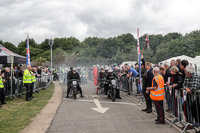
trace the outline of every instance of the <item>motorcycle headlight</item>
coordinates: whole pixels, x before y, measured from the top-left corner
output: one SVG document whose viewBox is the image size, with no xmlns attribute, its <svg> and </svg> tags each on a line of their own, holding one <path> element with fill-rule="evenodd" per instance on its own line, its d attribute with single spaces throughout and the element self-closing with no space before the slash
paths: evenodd
<svg viewBox="0 0 200 133">
<path fill-rule="evenodd" d="M 77 84 L 77 81 L 72 81 L 72 84 L 75 85 Z"/>
<path fill-rule="evenodd" d="M 116 85 L 116 80 L 112 80 L 111 83 L 112 81 L 112 85 Z"/>
</svg>

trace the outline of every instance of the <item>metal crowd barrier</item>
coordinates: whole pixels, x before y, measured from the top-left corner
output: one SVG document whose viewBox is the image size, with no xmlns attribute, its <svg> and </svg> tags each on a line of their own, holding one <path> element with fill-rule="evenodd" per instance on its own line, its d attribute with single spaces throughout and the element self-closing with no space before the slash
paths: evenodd
<svg viewBox="0 0 200 133">
<path fill-rule="evenodd" d="M 195 131 L 197 127 L 199 131 L 200 125 L 200 90 L 193 90 L 191 94 L 187 93 L 183 88 L 179 90 L 174 90 L 173 88 L 166 85 L 165 86 L 165 101 L 170 112 L 164 112 L 167 114 L 171 117 L 173 118 L 173 119 L 169 125 L 169 127 L 173 125 L 174 124 L 180 124 L 184 127 L 181 132 L 185 132 L 189 126 L 193 126 Z M 133 79 L 134 78 L 129 78 L 129 80 L 126 76 L 122 76 L 121 79 L 121 89 L 124 90 L 129 90 L 127 91 L 132 93 L 130 94 L 136 95 L 134 94 L 138 92 L 138 84 L 137 80 L 139 80 L 139 78 L 137 76 L 134 80 L 136 81 L 134 84 Z M 127 85 L 127 88 L 124 86 Z"/>
<path fill-rule="evenodd" d="M 138 86 L 139 81 L 139 77 L 133 77 L 127 78 L 126 76 L 122 76 L 121 79 L 121 87 L 120 87 L 122 91 L 126 91 L 127 92 L 131 94 L 129 95 L 138 96 L 139 94 L 139 102 L 141 105 L 144 101 L 144 97 L 142 93 L 140 93 Z M 141 78 L 141 87 L 143 86 L 142 81 L 143 81 Z"/>
<path fill-rule="evenodd" d="M 5 92 L 5 96 L 8 97 L 14 98 L 21 97 L 22 97 L 22 94 L 26 93 L 26 89 L 23 84 L 23 79 L 24 78 L 20 77 L 17 79 L 14 78 L 12 82 L 12 89 L 11 86 L 11 82 L 10 80 L 5 81 L 4 86 Z M 44 75 L 43 77 L 37 78 L 36 79 L 36 84 L 35 82 L 36 87 L 35 88 L 36 90 L 43 89 L 47 88 L 50 84 L 53 78 L 52 79 L 52 75 Z"/>
<path fill-rule="evenodd" d="M 122 76 L 121 79 L 121 90 L 126 91 L 128 91 L 128 78 L 126 76 Z"/>
<path fill-rule="evenodd" d="M 172 112 L 168 114 L 172 117 L 174 117 L 173 121 L 170 123 L 169 127 L 173 125 L 174 124 L 180 124 L 184 127 L 181 132 L 185 132 L 186 129 L 191 126 L 194 127 L 193 129 L 196 130 L 195 128 L 200 128 L 200 90 L 192 90 L 192 92 L 191 94 L 186 92 L 185 89 L 175 90 L 172 88 L 165 86 L 165 95 L 166 101 Z"/>
<path fill-rule="evenodd" d="M 128 87 L 129 93 L 130 93 L 135 96 L 136 96 L 140 93 L 139 90 L 138 85 L 139 81 L 139 77 L 130 77 L 128 81 Z M 141 80 L 141 87 L 142 85 L 142 78 Z"/>
</svg>

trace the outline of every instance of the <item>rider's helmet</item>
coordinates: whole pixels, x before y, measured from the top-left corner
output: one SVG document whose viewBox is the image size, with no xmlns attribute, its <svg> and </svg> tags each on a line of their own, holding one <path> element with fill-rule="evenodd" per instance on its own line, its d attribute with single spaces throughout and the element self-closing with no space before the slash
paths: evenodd
<svg viewBox="0 0 200 133">
<path fill-rule="evenodd" d="M 105 67 L 105 71 L 108 71 L 109 67 Z"/>
<path fill-rule="evenodd" d="M 73 68 L 72 71 L 74 73 L 76 73 L 76 68 Z"/>
<path fill-rule="evenodd" d="M 110 67 L 108 70 L 109 73 L 112 73 L 113 71 L 112 67 L 111 69 Z"/>
</svg>

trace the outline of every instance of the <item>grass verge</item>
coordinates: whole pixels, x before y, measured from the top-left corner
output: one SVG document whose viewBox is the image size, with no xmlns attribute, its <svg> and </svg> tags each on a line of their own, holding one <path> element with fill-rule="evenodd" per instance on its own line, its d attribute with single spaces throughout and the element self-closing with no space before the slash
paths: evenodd
<svg viewBox="0 0 200 133">
<path fill-rule="evenodd" d="M 34 98 L 35 97 L 32 101 L 25 101 L 25 98 L 20 98 L 12 100 L 6 99 L 7 104 L 0 108 L 0 133 L 17 133 L 23 129 L 30 123 L 31 123 L 33 118 L 37 115 L 48 102 L 48 101 L 51 97 L 54 91 L 54 85 L 50 85 L 50 87 L 45 90 L 40 90 L 40 93 L 34 94 Z"/>
</svg>

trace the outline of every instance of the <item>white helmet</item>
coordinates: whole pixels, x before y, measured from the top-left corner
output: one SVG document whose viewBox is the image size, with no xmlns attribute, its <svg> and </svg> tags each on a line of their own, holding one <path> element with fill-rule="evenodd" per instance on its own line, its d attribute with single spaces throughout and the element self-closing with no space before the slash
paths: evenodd
<svg viewBox="0 0 200 133">
<path fill-rule="evenodd" d="M 113 72 L 112 68 L 111 68 L 107 71 L 109 72 Z"/>
</svg>

